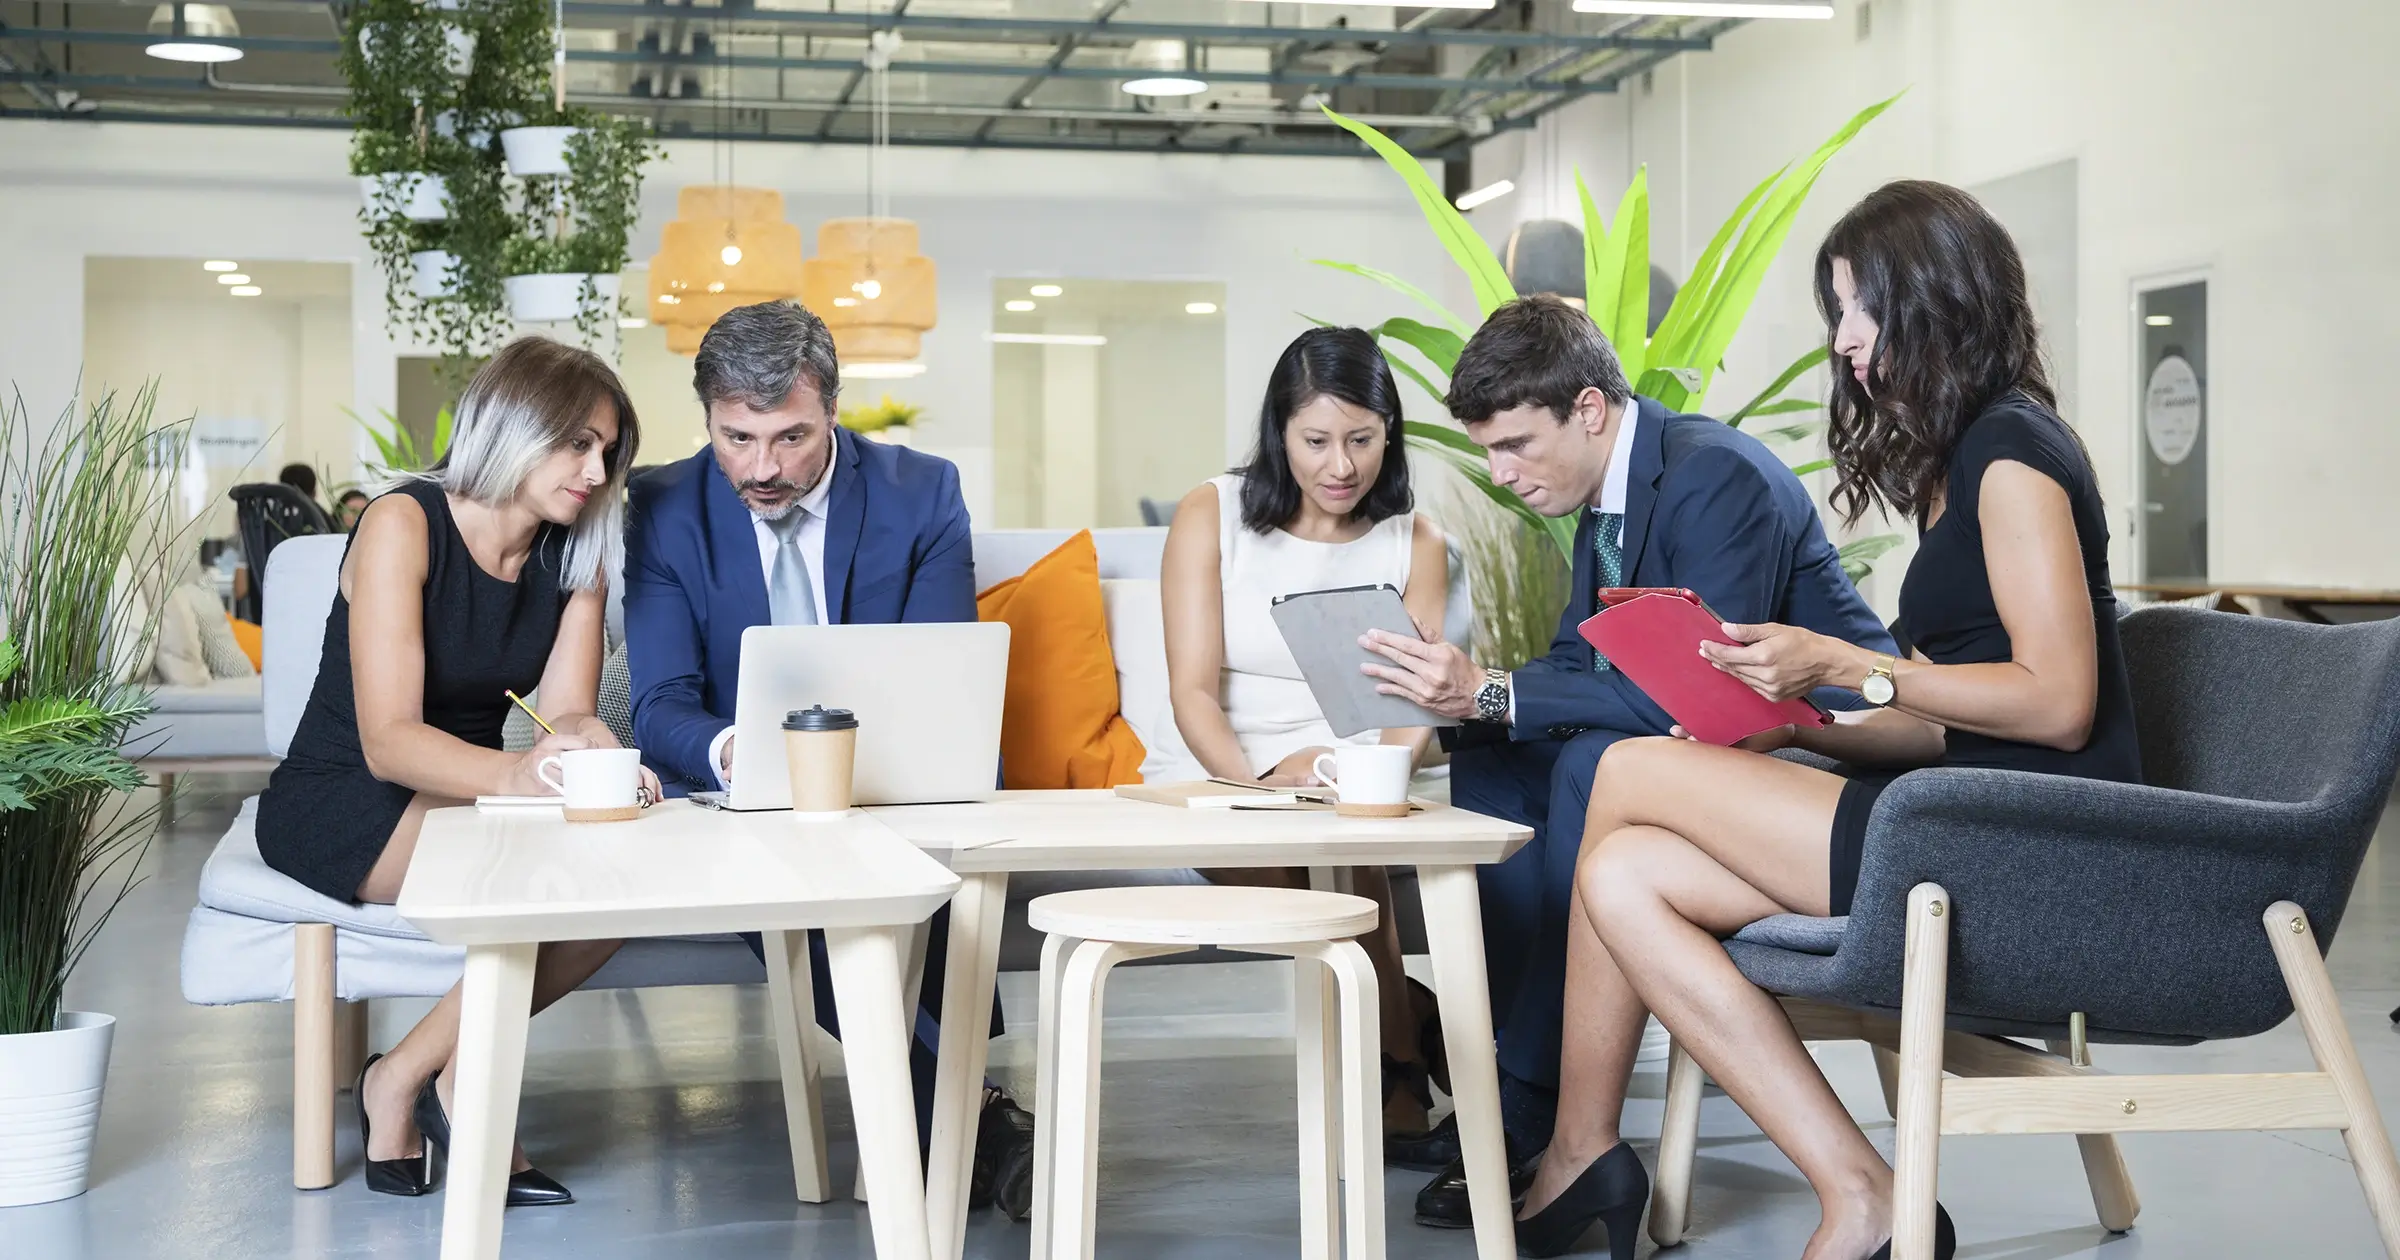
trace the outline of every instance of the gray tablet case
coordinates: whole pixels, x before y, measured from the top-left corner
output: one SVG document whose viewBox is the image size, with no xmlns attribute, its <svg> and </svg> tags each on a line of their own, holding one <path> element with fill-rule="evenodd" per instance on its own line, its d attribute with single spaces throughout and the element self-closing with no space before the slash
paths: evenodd
<svg viewBox="0 0 2400 1260">
<path fill-rule="evenodd" d="M 1283 595 L 1274 601 L 1270 613 L 1335 735 L 1344 738 L 1372 729 L 1456 726 L 1459 721 L 1437 715 L 1402 697 L 1378 694 L 1379 680 L 1360 672 L 1362 663 L 1388 663 L 1383 657 L 1358 645 L 1358 638 L 1371 628 L 1413 638 L 1418 636 L 1398 591 L 1387 584 Z"/>
</svg>

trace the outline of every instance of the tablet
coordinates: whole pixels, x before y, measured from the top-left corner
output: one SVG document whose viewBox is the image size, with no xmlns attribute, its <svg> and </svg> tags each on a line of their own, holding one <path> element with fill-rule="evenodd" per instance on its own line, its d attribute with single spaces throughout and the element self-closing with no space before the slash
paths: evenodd
<svg viewBox="0 0 2400 1260">
<path fill-rule="evenodd" d="M 1699 651 L 1700 642 L 1733 643 L 1723 632 L 1720 618 L 1693 593 L 1685 590 L 1611 590 L 1601 591 L 1604 610 L 1580 624 L 1579 633 L 1698 741 L 1729 746 L 1747 737 L 1786 724 L 1812 729 L 1830 724 L 1831 718 L 1805 696 L 1773 703 L 1708 661 Z"/>
<path fill-rule="evenodd" d="M 1430 712 L 1403 697 L 1378 694 L 1379 680 L 1360 671 L 1363 664 L 1389 662 L 1358 644 L 1359 638 L 1372 628 L 1413 639 L 1419 636 L 1397 590 L 1387 584 L 1287 594 L 1276 598 L 1270 607 L 1274 621 L 1335 736 L 1346 739 L 1363 731 L 1398 728 L 1456 726 L 1460 722 Z"/>
</svg>

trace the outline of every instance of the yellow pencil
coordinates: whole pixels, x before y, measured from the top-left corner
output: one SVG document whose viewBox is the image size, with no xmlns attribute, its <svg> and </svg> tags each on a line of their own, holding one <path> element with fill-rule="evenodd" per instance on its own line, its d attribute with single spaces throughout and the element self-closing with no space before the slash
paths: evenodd
<svg viewBox="0 0 2400 1260">
<path fill-rule="evenodd" d="M 558 733 L 525 701 L 512 690 L 504 690 L 504 695 L 519 707 L 546 732 L 554 735 Z"/>
</svg>

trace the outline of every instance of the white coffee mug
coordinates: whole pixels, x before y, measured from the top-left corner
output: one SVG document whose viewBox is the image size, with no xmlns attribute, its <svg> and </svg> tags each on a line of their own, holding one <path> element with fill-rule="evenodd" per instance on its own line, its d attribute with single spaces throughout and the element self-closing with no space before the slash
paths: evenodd
<svg viewBox="0 0 2400 1260">
<path fill-rule="evenodd" d="M 589 748 L 566 751 L 543 759 L 536 767 L 536 776 L 561 794 L 567 821 L 614 821 L 634 818 L 650 801 L 642 781 L 639 749 Z"/>
<path fill-rule="evenodd" d="M 1312 766 L 1313 773 L 1337 792 L 1337 813 L 1394 816 L 1409 811 L 1407 791 L 1413 766 L 1413 751 L 1398 745 L 1344 745 L 1317 757 Z"/>
</svg>

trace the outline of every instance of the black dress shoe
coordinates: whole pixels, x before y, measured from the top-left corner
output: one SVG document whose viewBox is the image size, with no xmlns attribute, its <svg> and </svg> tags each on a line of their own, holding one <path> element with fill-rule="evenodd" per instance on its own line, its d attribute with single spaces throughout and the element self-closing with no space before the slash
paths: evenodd
<svg viewBox="0 0 2400 1260">
<path fill-rule="evenodd" d="M 997 1206 L 1012 1221 L 1025 1221 L 1031 1209 L 1035 1118 L 998 1089 L 989 1089 L 979 1120 L 970 1191 L 970 1207 Z"/>
<path fill-rule="evenodd" d="M 1441 1170 L 1460 1160 L 1461 1152 L 1455 1112 L 1427 1131 L 1415 1134 L 1386 1133 L 1386 1162 L 1391 1166 L 1429 1172 Z"/>
<path fill-rule="evenodd" d="M 570 1204 L 575 1201 L 571 1192 L 559 1182 L 536 1169 L 529 1169 L 509 1175 L 504 1206 L 550 1206 Z M 418 1094 L 414 1110 L 416 1122 L 427 1145 L 427 1165 L 437 1149 L 447 1161 L 450 1127 L 436 1090 L 434 1078 L 428 1078 Z"/>
<path fill-rule="evenodd" d="M 382 1161 L 364 1157 L 365 1184 L 370 1191 L 404 1197 L 419 1197 L 429 1191 L 429 1155 L 421 1154 Z M 354 1093 L 363 1155 L 372 1134 L 364 1100 L 366 1076 L 382 1055 L 369 1056 L 362 1068 Z"/>
<path fill-rule="evenodd" d="M 1956 1248 L 1956 1239 L 1954 1226 L 1945 1209 L 1936 1203 L 1936 1235 L 1934 1249 L 1936 1260 L 1953 1260 Z M 1888 1240 L 1870 1256 L 1867 1260 L 1891 1260 L 1892 1242 Z"/>
<path fill-rule="evenodd" d="M 1519 1255 L 1543 1260 L 1562 1255 L 1575 1248 L 1595 1223 L 1606 1225 L 1612 1260 L 1634 1260 L 1640 1221 L 1650 1195 L 1650 1180 L 1632 1148 L 1621 1140 L 1584 1169 L 1570 1185 L 1540 1211 L 1515 1223 Z"/>
<path fill-rule="evenodd" d="M 1416 1196 L 1414 1218 L 1418 1224 L 1434 1228 L 1467 1229 L 1473 1225 L 1468 1187 L 1462 1157 L 1447 1165 Z M 1522 1154 L 1511 1143 L 1509 1153 L 1509 1190 L 1512 1204 L 1520 1201 L 1539 1164 L 1540 1153 Z"/>
</svg>

